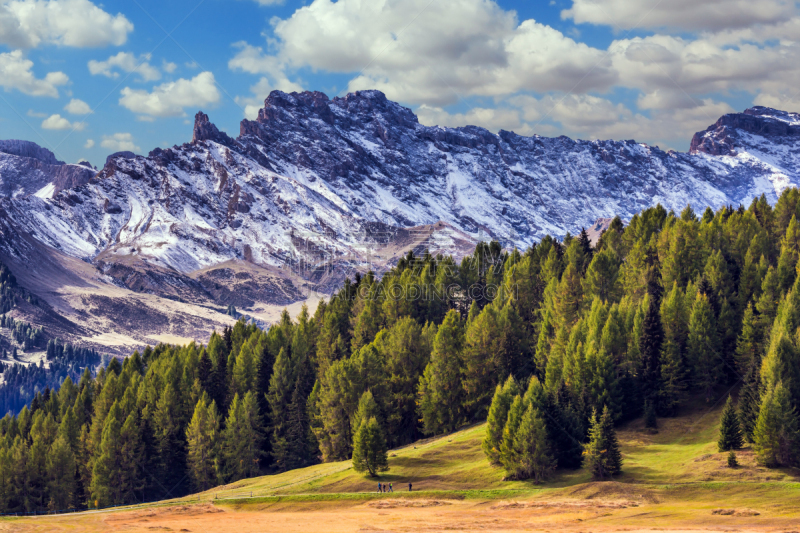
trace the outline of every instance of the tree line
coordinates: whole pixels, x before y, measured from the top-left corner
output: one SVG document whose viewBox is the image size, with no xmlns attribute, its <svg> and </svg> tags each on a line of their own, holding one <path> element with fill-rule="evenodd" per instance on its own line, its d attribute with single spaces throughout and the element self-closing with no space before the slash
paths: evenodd
<svg viewBox="0 0 800 533">
<path fill-rule="evenodd" d="M 449 257 L 409 254 L 380 279 L 371 273 L 348 281 L 312 314 L 305 307 L 295 321 L 286 312 L 267 332 L 243 321 L 212 335 L 207 345 L 151 347 L 78 382 L 70 380 L 44 400 L 0 421 L 0 475 L 4 480 L 0 503 L 5 510 L 31 510 L 70 506 L 100 506 L 169 497 L 260 474 L 353 457 L 356 468 L 374 475 L 386 469 L 386 449 L 488 419 L 484 451 L 514 479 L 544 480 L 557 468 L 587 467 L 600 479 L 617 474 L 623 466 L 613 426 L 644 414 L 649 425 L 675 414 L 697 393 L 709 402 L 728 389 L 738 391 L 736 414 L 744 435 L 767 465 L 797 464 L 796 411 L 800 402 L 800 282 L 798 278 L 800 193 L 791 188 L 772 207 L 762 195 L 748 207 L 708 209 L 699 217 L 689 206 L 678 215 L 659 206 L 640 212 L 626 225 L 617 217 L 594 247 L 585 232 L 559 240 L 547 237 L 526 251 L 504 251 L 498 243 L 480 243 L 473 254 L 458 262 Z"/>
</svg>

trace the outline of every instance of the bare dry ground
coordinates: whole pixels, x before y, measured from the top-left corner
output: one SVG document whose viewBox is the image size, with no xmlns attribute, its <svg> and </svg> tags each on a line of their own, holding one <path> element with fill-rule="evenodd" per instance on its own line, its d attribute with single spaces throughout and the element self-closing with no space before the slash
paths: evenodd
<svg viewBox="0 0 800 533">
<path fill-rule="evenodd" d="M 701 398 L 676 418 L 660 419 L 658 432 L 644 428 L 641 419 L 625 424 L 617 430 L 623 453 L 623 473 L 613 481 L 595 482 L 586 470 L 561 471 L 544 485 L 505 480 L 503 469 L 488 464 L 480 447 L 486 426 L 475 425 L 449 435 L 427 439 L 389 452 L 390 470 L 378 478 L 385 483 L 394 483 L 395 494 L 375 494 L 377 480 L 353 471 L 350 461 L 322 464 L 298 470 L 239 481 L 178 500 L 134 508 L 59 516 L 0 519 L 0 532 L 119 531 L 129 532 L 184 531 L 207 533 L 292 532 L 314 533 L 431 532 L 518 532 L 531 531 L 555 533 L 636 532 L 751 532 L 800 533 L 800 469 L 767 469 L 757 464 L 751 449 L 738 450 L 739 468 L 727 467 L 727 453 L 718 452 L 716 442 L 723 401 L 708 405 Z M 414 481 L 414 492 L 407 492 L 407 482 Z"/>
<path fill-rule="evenodd" d="M 27 532 L 53 532 L 66 531 L 147 533 L 158 531 L 217 533 L 294 532 L 356 533 L 453 531 L 458 532 L 646 532 L 791 532 L 800 529 L 796 512 L 791 516 L 773 512 L 744 509 L 730 514 L 690 503 L 677 507 L 674 502 L 661 503 L 627 500 L 466 500 L 432 498 L 414 499 L 388 498 L 366 502 L 343 501 L 333 502 L 279 502 L 230 506 L 220 506 L 207 503 L 179 505 L 117 512 L 1 521 L 0 531 Z"/>
</svg>

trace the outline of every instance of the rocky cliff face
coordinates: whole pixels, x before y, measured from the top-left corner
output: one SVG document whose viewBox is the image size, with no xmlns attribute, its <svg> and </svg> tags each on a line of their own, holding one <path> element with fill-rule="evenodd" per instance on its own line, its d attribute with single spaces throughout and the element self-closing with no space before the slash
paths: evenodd
<svg viewBox="0 0 800 533">
<path fill-rule="evenodd" d="M 43 196 L 51 196 L 59 191 L 85 184 L 94 176 L 95 172 L 90 166 L 78 165 L 69 165 L 57 160 L 52 152 L 31 142 L 15 140 L 0 141 L 0 196 L 7 197 L 22 197 L 38 193 Z"/>
<path fill-rule="evenodd" d="M 449 128 L 421 126 L 413 113 L 376 91 L 364 91 L 333 99 L 319 93 L 270 93 L 256 120 L 243 120 L 237 139 L 216 128 L 203 112 L 197 114 L 191 143 L 153 151 L 146 157 L 125 154 L 111 158 L 93 179 L 54 191 L 53 197 L 19 194 L 0 203 L 7 227 L 66 257 L 80 259 L 118 287 L 184 301 L 247 306 L 269 300 L 280 305 L 299 299 L 304 287 L 331 288 L 353 269 L 387 268 L 399 253 L 414 249 L 462 255 L 480 239 L 498 239 L 508 246 L 526 247 L 549 233 L 560 236 L 616 214 L 625 219 L 657 202 L 677 212 L 690 203 L 697 209 L 749 202 L 763 193 L 773 203 L 782 190 L 800 182 L 799 116 L 763 107 L 722 117 L 715 125 L 695 136 L 690 153 L 667 152 L 632 141 L 585 141 L 566 138 L 524 137 L 505 131 L 494 134 L 479 127 Z M 21 256 L 6 247 L 2 253 Z M 248 287 L 235 285 L 246 278 Z"/>
</svg>

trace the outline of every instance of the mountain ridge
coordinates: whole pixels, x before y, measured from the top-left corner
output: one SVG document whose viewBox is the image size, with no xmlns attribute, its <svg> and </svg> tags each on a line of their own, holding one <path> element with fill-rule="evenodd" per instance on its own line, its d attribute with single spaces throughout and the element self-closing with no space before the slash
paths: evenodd
<svg viewBox="0 0 800 533">
<path fill-rule="evenodd" d="M 526 248 L 548 234 L 560 237 L 616 215 L 627 221 L 636 212 L 659 203 L 677 212 L 690 203 L 698 209 L 745 203 L 762 194 L 772 203 L 785 188 L 799 184 L 800 140 L 795 114 L 760 107 L 724 116 L 693 139 L 691 152 L 668 152 L 634 141 L 588 141 L 490 132 L 477 126 L 453 128 L 423 126 L 411 110 L 391 101 L 380 91 L 362 91 L 331 99 L 319 92 L 291 93 L 272 91 L 255 120 L 242 120 L 237 139 L 218 129 L 203 111 L 196 114 L 191 142 L 169 148 L 156 148 L 147 155 L 113 154 L 102 169 L 87 180 L 37 195 L 38 189 L 0 200 L 0 259 L 21 268 L 47 249 L 68 272 L 80 260 L 90 277 L 124 291 L 222 310 L 229 305 L 238 305 L 254 316 L 270 305 L 287 305 L 314 291 L 328 293 L 356 271 L 384 271 L 409 250 L 465 256 L 479 240 L 497 239 L 508 247 Z M 52 307 L 88 311 L 72 294 L 67 305 L 50 293 Z M 23 233 L 33 246 L 14 246 Z"/>
</svg>

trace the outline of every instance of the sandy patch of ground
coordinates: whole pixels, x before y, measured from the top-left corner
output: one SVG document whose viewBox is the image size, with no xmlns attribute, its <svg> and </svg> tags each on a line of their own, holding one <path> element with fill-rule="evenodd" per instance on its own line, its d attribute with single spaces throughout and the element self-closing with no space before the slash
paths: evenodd
<svg viewBox="0 0 800 533">
<path fill-rule="evenodd" d="M 366 506 L 377 509 L 413 508 L 439 507 L 440 506 L 451 505 L 451 503 L 447 501 L 437 500 L 418 500 L 396 499 L 390 499 L 386 500 L 381 500 L 370 502 Z"/>
<path fill-rule="evenodd" d="M 693 518 L 671 518 L 668 509 L 626 501 L 552 502 L 510 501 L 506 502 L 447 500 L 409 500 L 399 499 L 365 503 L 351 502 L 283 502 L 256 504 L 236 509 L 205 504 L 172 506 L 105 513 L 88 513 L 58 517 L 43 517 L 0 522 L 0 531 L 51 532 L 66 531 L 148 533 L 155 531 L 218 533 L 254 533 L 258 532 L 307 533 L 436 532 L 440 531 L 516 533 L 520 532 L 577 533 L 642 533 L 656 530 L 667 533 L 700 532 L 784 532 L 798 530 L 796 522 L 778 518 L 768 519 L 742 515 L 714 516 L 709 509 Z"/>
</svg>

